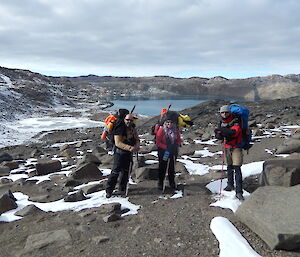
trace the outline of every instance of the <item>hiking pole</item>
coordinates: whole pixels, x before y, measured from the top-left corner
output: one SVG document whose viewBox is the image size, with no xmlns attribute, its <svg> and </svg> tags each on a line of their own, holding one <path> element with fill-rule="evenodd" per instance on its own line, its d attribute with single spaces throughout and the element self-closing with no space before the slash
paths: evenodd
<svg viewBox="0 0 300 257">
<path fill-rule="evenodd" d="M 166 170 L 164 179 L 163 188 L 163 194 L 165 191 L 165 189 L 166 185 L 165 187 L 167 180 L 167 173 L 169 172 L 168 169 L 169 171 L 170 158 L 168 158 Z"/>
<path fill-rule="evenodd" d="M 224 170 L 225 156 L 225 138 L 224 141 L 222 145 L 222 167 L 221 171 L 222 171 L 221 175 L 221 179 L 220 186 L 219 196 L 221 196 L 222 186 L 222 182 L 224 174 Z"/>
<path fill-rule="evenodd" d="M 125 194 L 126 198 L 128 196 L 129 186 L 129 181 L 130 177 L 133 167 L 133 157 L 131 154 L 131 157 L 130 164 L 128 174 L 128 179 L 126 185 L 126 190 Z"/>
<path fill-rule="evenodd" d="M 131 115 L 135 109 L 136 105 L 135 104 L 130 112 Z"/>
<path fill-rule="evenodd" d="M 167 112 L 168 112 L 172 105 L 173 104 L 169 104 L 168 109 L 167 107 Z"/>
</svg>

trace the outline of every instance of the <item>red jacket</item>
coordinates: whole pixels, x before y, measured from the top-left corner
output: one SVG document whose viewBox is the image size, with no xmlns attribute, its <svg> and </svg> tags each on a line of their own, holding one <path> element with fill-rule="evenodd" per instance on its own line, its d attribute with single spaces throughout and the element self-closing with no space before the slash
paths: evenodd
<svg viewBox="0 0 300 257">
<path fill-rule="evenodd" d="M 237 144 L 242 142 L 243 141 L 242 136 L 242 127 L 237 123 L 236 123 L 232 125 L 234 126 L 228 127 L 226 127 L 232 130 L 235 130 L 235 134 L 230 137 L 232 139 L 229 141 L 225 140 L 225 148 L 238 148 Z M 224 125 L 227 123 L 229 123 L 234 119 L 233 114 L 226 119 L 221 121 Z"/>
<path fill-rule="evenodd" d="M 164 130 L 164 129 L 161 125 L 157 132 L 156 137 L 156 145 L 160 148 L 164 149 L 165 150 L 167 149 L 166 136 Z M 179 130 L 177 128 L 176 132 L 178 133 L 176 133 L 177 141 L 176 139 L 177 146 L 180 146 L 182 142 L 181 139 Z"/>
</svg>

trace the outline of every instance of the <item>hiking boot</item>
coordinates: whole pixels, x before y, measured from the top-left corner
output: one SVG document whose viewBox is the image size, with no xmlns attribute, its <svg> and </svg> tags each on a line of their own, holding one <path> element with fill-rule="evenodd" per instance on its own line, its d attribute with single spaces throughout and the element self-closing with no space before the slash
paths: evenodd
<svg viewBox="0 0 300 257">
<path fill-rule="evenodd" d="M 106 198 L 111 198 L 112 196 L 112 191 L 106 191 Z"/>
<path fill-rule="evenodd" d="M 244 200 L 244 198 L 242 194 L 243 193 L 236 193 L 236 198 L 242 201 Z"/>
<path fill-rule="evenodd" d="M 224 189 L 224 191 L 233 191 L 234 189 L 234 187 L 230 185 L 227 185 Z"/>
</svg>

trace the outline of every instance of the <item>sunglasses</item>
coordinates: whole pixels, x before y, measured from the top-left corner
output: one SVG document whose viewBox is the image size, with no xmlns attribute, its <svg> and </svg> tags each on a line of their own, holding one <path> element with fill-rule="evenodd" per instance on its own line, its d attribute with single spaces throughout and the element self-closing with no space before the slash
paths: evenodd
<svg viewBox="0 0 300 257">
<path fill-rule="evenodd" d="M 124 119 L 127 121 L 133 121 L 133 119 Z"/>
</svg>

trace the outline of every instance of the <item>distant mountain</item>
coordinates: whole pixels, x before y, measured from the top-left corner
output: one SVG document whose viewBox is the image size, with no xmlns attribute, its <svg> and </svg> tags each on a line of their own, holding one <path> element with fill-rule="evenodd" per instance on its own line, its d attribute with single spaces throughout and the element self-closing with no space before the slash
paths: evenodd
<svg viewBox="0 0 300 257">
<path fill-rule="evenodd" d="M 0 67 L 0 89 L 1 115 L 0 119 L 12 119 L 21 114 L 29 114 L 38 111 L 45 111 L 62 106 L 77 107 L 85 105 L 89 103 L 103 103 L 102 97 L 109 99 L 113 96 L 126 95 L 130 96 L 135 95 L 148 96 L 187 95 L 202 95 L 231 96 L 235 98 L 243 98 L 247 100 L 281 99 L 300 95 L 300 75 L 293 74 L 284 76 L 276 75 L 261 77 L 255 77 L 244 79 L 227 79 L 223 77 L 205 78 L 198 77 L 186 78 L 177 78 L 166 76 L 140 77 L 124 77 L 102 76 L 91 75 L 75 77 L 55 77 L 47 76 L 32 72 L 28 70 L 12 69 Z"/>
</svg>

